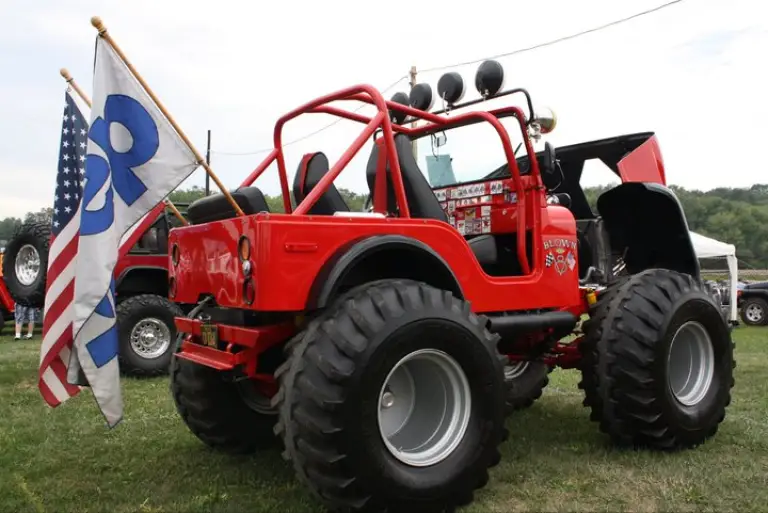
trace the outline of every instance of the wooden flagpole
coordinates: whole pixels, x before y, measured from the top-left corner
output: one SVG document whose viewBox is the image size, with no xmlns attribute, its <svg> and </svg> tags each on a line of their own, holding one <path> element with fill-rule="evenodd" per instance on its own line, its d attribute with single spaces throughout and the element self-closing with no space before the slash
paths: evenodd
<svg viewBox="0 0 768 513">
<path fill-rule="evenodd" d="M 88 106 L 90 109 L 92 106 L 92 102 L 77 84 L 74 79 L 66 68 L 61 68 L 60 73 L 65 80 Z M 166 198 L 165 203 L 171 210 L 174 214 L 184 225 L 188 225 L 187 221 L 181 214 L 174 204 Z"/>
<path fill-rule="evenodd" d="M 92 107 L 91 101 L 85 94 L 79 86 L 74 80 L 66 68 L 61 68 L 60 73 L 65 80 L 88 106 L 89 108 Z"/>
<path fill-rule="evenodd" d="M 100 17 L 96 16 L 91 18 L 92 25 L 97 29 L 98 35 L 108 42 L 129 70 L 144 89 L 184 142 L 192 152 L 198 164 L 202 166 L 230 203 L 237 215 L 241 216 L 245 215 L 243 211 L 192 143 L 144 80 L 143 78 L 133 66 L 108 32 Z"/>
<path fill-rule="evenodd" d="M 168 199 L 167 199 L 163 201 L 165 201 L 166 208 L 167 206 L 173 213 L 184 225 L 188 225 L 187 221 L 183 216 L 175 205 Z"/>
</svg>

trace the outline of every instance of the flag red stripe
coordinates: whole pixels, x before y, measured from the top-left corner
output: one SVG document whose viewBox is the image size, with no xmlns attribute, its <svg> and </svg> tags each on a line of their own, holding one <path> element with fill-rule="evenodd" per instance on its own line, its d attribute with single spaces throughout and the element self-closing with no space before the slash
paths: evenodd
<svg viewBox="0 0 768 513">
<path fill-rule="evenodd" d="M 43 339 L 50 328 L 58 319 L 69 308 L 74 297 L 74 278 L 67 285 L 62 291 L 62 292 L 54 301 L 50 306 L 45 313 L 43 332 Z"/>
<path fill-rule="evenodd" d="M 46 354 L 41 363 L 40 368 L 40 374 L 41 378 L 45 371 L 50 365 L 54 358 L 58 358 L 61 351 L 64 347 L 73 347 L 72 323 L 70 321 L 64 331 L 54 343 Z"/>
<path fill-rule="evenodd" d="M 49 406 L 54 407 L 59 406 L 60 402 L 40 376 L 38 385 L 42 395 L 44 399 Z"/>
<path fill-rule="evenodd" d="M 54 260 L 49 261 L 49 265 L 47 275 L 46 292 L 56 279 L 66 268 L 76 255 L 79 241 L 79 234 L 75 234 L 75 235 L 55 258 Z"/>
<path fill-rule="evenodd" d="M 76 395 L 79 391 L 79 387 L 71 384 L 67 381 L 67 368 L 58 353 L 55 358 L 51 362 L 50 367 L 54 372 L 58 379 L 64 386 L 69 396 Z"/>
</svg>

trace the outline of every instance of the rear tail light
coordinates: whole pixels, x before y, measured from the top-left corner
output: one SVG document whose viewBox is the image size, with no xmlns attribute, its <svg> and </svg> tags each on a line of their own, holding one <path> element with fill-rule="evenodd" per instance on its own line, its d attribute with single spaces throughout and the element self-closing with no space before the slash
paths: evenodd
<svg viewBox="0 0 768 513">
<path fill-rule="evenodd" d="M 243 286 L 243 300 L 246 304 L 250 305 L 254 302 L 255 298 L 255 284 L 252 276 L 245 279 Z"/>
<path fill-rule="evenodd" d="M 172 256 L 172 263 L 174 267 L 178 265 L 180 257 L 180 251 L 178 245 L 174 243 L 172 247 L 171 258 Z"/>
<path fill-rule="evenodd" d="M 247 237 L 241 236 L 238 243 L 238 251 L 239 257 L 241 261 L 246 261 L 250 258 L 251 252 L 250 242 Z"/>
</svg>

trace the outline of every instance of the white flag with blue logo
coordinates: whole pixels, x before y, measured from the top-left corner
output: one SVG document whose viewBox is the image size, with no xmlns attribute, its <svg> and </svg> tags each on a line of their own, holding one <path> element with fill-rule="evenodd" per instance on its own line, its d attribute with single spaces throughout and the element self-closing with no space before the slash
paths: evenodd
<svg viewBox="0 0 768 513">
<path fill-rule="evenodd" d="M 114 272 L 120 240 L 126 232 L 195 170 L 198 166 L 193 152 L 184 142 L 108 42 L 99 36 L 97 40 L 91 120 L 89 131 L 80 224 L 80 235 L 75 276 L 74 319 L 75 346 L 78 362 L 109 425 L 113 426 L 121 420 L 123 407 L 119 377 Z"/>
</svg>

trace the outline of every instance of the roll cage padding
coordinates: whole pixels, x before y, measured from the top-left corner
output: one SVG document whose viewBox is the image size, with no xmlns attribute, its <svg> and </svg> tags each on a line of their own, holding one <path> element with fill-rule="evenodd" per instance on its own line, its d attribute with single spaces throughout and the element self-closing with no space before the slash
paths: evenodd
<svg viewBox="0 0 768 513">
<path fill-rule="evenodd" d="M 463 298 L 463 293 L 458 280 L 444 259 L 430 247 L 421 241 L 401 235 L 375 235 L 361 238 L 350 242 L 340 248 L 322 267 L 311 288 L 307 303 L 308 310 L 327 307 L 339 294 L 354 286 L 379 279 L 395 278 L 416 279 L 445 290 L 450 290 L 456 297 Z"/>
<path fill-rule="evenodd" d="M 597 207 L 609 236 L 611 250 L 615 253 L 624 254 L 624 261 L 629 272 L 633 274 L 652 267 L 661 267 L 689 274 L 698 278 L 700 271 L 700 266 L 691 240 L 687 223 L 682 207 L 674 192 L 662 185 L 654 183 L 627 182 L 617 186 L 602 194 L 597 201 Z"/>
<path fill-rule="evenodd" d="M 187 210 L 187 218 L 190 224 L 201 224 L 235 217 L 236 213 L 226 197 L 222 194 L 216 194 L 198 199 L 191 203 Z M 256 187 L 241 187 L 231 193 L 233 198 L 243 211 L 245 215 L 252 215 L 261 212 L 269 212 L 268 204 L 262 192 Z"/>
<path fill-rule="evenodd" d="M 293 184 L 293 193 L 296 204 L 300 204 L 330 169 L 328 159 L 324 153 L 320 152 L 304 154 L 297 170 Z M 308 215 L 332 215 L 336 212 L 348 212 L 350 209 L 335 186 L 331 183 L 326 190 L 309 210 Z"/>
<path fill-rule="evenodd" d="M 410 138 L 404 134 L 398 134 L 393 137 L 400 166 L 405 192 L 411 216 L 415 218 L 432 219 L 448 222 L 447 216 L 436 197 L 426 178 L 420 169 L 414 157 Z M 380 138 L 374 142 L 372 153 L 368 161 L 366 173 L 371 196 L 375 198 L 377 170 L 380 162 L 380 152 L 385 152 L 384 139 Z M 383 159 L 386 163 L 387 189 L 387 211 L 394 213 L 398 211 L 391 175 L 390 164 Z"/>
</svg>

